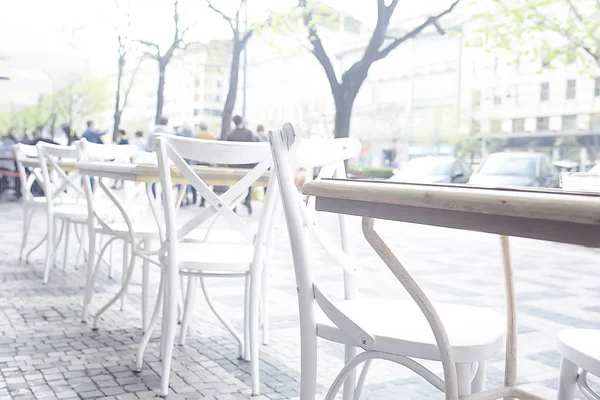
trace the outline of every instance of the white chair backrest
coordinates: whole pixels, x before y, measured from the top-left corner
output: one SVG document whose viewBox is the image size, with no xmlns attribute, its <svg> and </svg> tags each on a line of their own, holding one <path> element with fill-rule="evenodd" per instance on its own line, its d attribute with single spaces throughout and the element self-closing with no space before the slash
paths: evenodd
<svg viewBox="0 0 600 400">
<path fill-rule="evenodd" d="M 72 192 L 77 197 L 83 197 L 85 194 L 81 186 L 80 177 L 77 173 L 68 174 L 59 163 L 62 161 L 75 162 L 77 159 L 77 149 L 73 146 L 63 146 L 42 142 L 38 142 L 37 146 L 39 159 L 39 164 L 42 172 L 43 184 L 45 195 L 48 201 L 48 206 L 51 208 L 54 199 L 62 195 L 67 191 Z"/>
<path fill-rule="evenodd" d="M 18 171 L 21 183 L 21 194 L 24 202 L 34 202 L 34 197 L 31 191 L 32 186 L 36 179 L 42 185 L 42 177 L 39 168 L 31 168 L 29 177 L 27 174 L 27 168 L 23 165 L 23 161 L 30 160 L 38 161 L 38 151 L 36 146 L 19 143 L 15 146 L 15 157 Z"/>
<path fill-rule="evenodd" d="M 351 253 L 353 249 L 344 216 L 340 216 L 340 229 L 343 251 L 318 224 L 314 216 L 314 199 L 309 199 L 306 206 L 295 184 L 294 176 L 299 167 L 306 166 L 312 167 L 321 166 L 320 172 L 316 179 L 331 178 L 346 178 L 345 161 L 355 156 L 360 152 L 361 146 L 359 141 L 351 138 L 341 139 L 302 139 L 298 129 L 286 123 L 282 129 L 269 133 L 275 167 L 289 235 L 299 296 L 301 319 L 308 315 L 309 320 L 313 320 L 313 302 L 316 298 L 320 306 L 324 309 L 323 297 L 314 282 L 310 269 L 309 232 L 316 240 L 347 274 L 356 275 L 359 271 L 358 265 Z M 345 298 L 351 298 L 353 294 L 346 291 Z"/>
<path fill-rule="evenodd" d="M 81 139 L 80 142 L 82 142 L 79 147 L 82 152 L 79 156 L 84 156 L 87 161 L 114 161 L 131 162 L 131 159 L 137 156 L 140 151 L 138 147 L 134 145 L 125 145 L 103 144 L 90 143 L 85 139 Z"/>
<path fill-rule="evenodd" d="M 88 142 L 85 138 L 75 142 L 78 161 L 92 161 L 115 162 L 130 163 L 133 158 L 140 152 L 137 146 L 131 145 L 96 144 Z M 104 225 L 109 222 L 122 219 L 118 211 L 114 206 L 110 199 L 105 196 L 99 199 L 102 194 L 101 190 L 92 190 L 90 179 L 95 179 L 96 177 L 84 175 L 83 186 L 87 203 L 88 213 L 89 218 L 96 217 L 98 222 Z M 128 199 L 127 185 L 124 185 L 126 193 L 126 198 Z M 138 210 L 142 208 L 138 203 Z M 130 212 L 132 207 L 127 207 Z"/>
<path fill-rule="evenodd" d="M 206 140 L 168 135 L 160 135 L 155 137 L 161 183 L 164 193 L 165 220 L 167 229 L 167 239 L 171 241 L 181 241 L 192 231 L 215 217 L 221 217 L 246 238 L 251 243 L 255 241 L 255 233 L 244 219 L 235 213 L 234 209 L 246 196 L 250 187 L 272 166 L 272 161 L 270 149 L 267 143 L 224 142 L 211 140 Z M 193 169 L 185 160 L 207 164 L 246 165 L 247 174 L 223 194 L 216 194 L 210 187 Z M 173 196 L 171 170 L 173 165 L 189 182 L 197 190 L 198 196 L 204 197 L 206 207 L 198 210 L 197 214 L 178 225 L 174 214 L 178 205 Z M 264 215 L 268 210 L 262 210 Z"/>
</svg>

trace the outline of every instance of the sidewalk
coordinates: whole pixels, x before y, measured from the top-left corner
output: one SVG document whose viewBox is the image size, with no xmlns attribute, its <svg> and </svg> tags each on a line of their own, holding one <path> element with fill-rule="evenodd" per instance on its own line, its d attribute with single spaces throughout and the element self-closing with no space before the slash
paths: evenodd
<svg viewBox="0 0 600 400">
<path fill-rule="evenodd" d="M 83 294 L 84 268 L 74 269 L 74 253 L 65 273 L 58 267 L 51 271 L 49 285 L 41 284 L 44 248 L 37 251 L 27 266 L 18 261 L 22 219 L 20 203 L 2 203 L 0 214 L 0 399 L 50 399 L 91 398 L 122 399 L 153 398 L 159 385 L 158 329 L 148 348 L 144 370 L 139 375 L 133 372 L 135 353 L 141 336 L 140 275 L 136 275 L 125 310 L 119 311 L 118 305 L 105 313 L 97 332 L 79 321 Z M 558 376 L 559 357 L 554 348 L 554 336 L 557 331 L 570 327 L 600 328 L 600 270 L 598 266 L 600 252 L 580 247 L 515 239 L 512 244 L 519 312 L 519 379 L 540 395 L 551 395 Z M 498 238 L 488 235 L 381 222 L 376 227 L 433 300 L 488 306 L 503 312 L 501 259 Z M 224 400 L 250 398 L 249 364 L 236 359 L 237 345 L 211 313 L 200 294 L 186 345 L 175 348 L 170 399 L 211 399 Z M 263 399 L 298 398 L 300 349 L 295 284 L 286 232 L 282 230 L 277 239 L 271 282 L 270 302 L 271 328 L 269 345 L 261 348 Z M 364 399 L 444 399 L 443 395 L 409 370 L 379 360 L 373 364 L 363 394 Z M 360 289 L 364 295 L 405 296 L 400 285 L 368 246 L 357 229 L 357 254 L 372 283 Z M 207 281 L 213 296 L 241 331 L 243 280 Z M 319 390 L 323 395 L 342 365 L 343 347 L 321 341 L 319 352 Z M 329 294 L 342 294 L 342 270 L 332 265 L 326 255 L 315 251 L 315 277 Z M 119 289 L 121 245 L 116 245 L 114 253 L 116 280 L 108 279 L 106 270 L 101 271 L 91 310 L 92 315 Z M 488 386 L 502 385 L 504 358 L 499 356 L 488 364 Z M 35 217 L 30 246 L 43 236 L 46 224 L 42 212 Z M 153 296 L 157 288 L 159 273 L 152 267 Z M 334 231 L 334 216 L 324 216 L 325 223 Z M 436 372 L 442 372 L 439 363 L 425 363 Z M 398 314 L 389 318 L 402 318 L 402 309 Z M 58 258 L 62 267 L 62 249 Z"/>
</svg>

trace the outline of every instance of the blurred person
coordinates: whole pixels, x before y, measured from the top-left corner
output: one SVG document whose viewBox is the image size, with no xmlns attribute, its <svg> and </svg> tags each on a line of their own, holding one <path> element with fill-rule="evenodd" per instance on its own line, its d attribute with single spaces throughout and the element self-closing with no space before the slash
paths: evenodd
<svg viewBox="0 0 600 400">
<path fill-rule="evenodd" d="M 190 124 L 186 122 L 184 122 L 179 128 L 177 131 L 176 135 L 178 136 L 189 137 L 194 137 L 194 134 L 192 128 Z"/>
<path fill-rule="evenodd" d="M 102 136 L 108 133 L 108 130 L 100 131 L 96 131 L 94 128 L 94 123 L 92 120 L 88 120 L 86 123 L 87 128 L 81 137 L 84 138 L 90 143 L 103 144 L 102 140 L 101 139 Z"/>
<path fill-rule="evenodd" d="M 212 133 L 208 130 L 208 126 L 206 123 L 202 122 L 198 125 L 198 130 L 196 134 L 196 137 L 200 139 L 207 140 L 215 140 L 217 139 L 216 135 Z"/>
<path fill-rule="evenodd" d="M 133 145 L 137 146 L 140 151 L 147 151 L 147 142 L 142 131 L 136 131 L 135 133 L 135 137 L 131 139 L 130 144 Z"/>
<path fill-rule="evenodd" d="M 235 127 L 227 136 L 226 141 L 250 142 L 258 142 L 258 138 L 248 129 L 246 128 L 244 119 L 241 116 L 237 115 L 233 117 L 233 120 Z"/>
<path fill-rule="evenodd" d="M 127 145 L 129 144 L 129 140 L 127 137 L 126 131 L 122 129 L 119 129 L 117 133 L 117 144 L 122 145 Z"/>
<path fill-rule="evenodd" d="M 62 124 L 61 127 L 67 139 L 67 145 L 72 145 L 75 141 L 79 140 L 75 132 L 70 126 L 69 124 Z M 41 130 L 40 129 L 39 132 L 41 138 L 42 134 Z"/>
<path fill-rule="evenodd" d="M 226 141 L 251 142 L 257 142 L 259 141 L 257 137 L 250 130 L 245 127 L 245 121 L 241 116 L 237 115 L 233 117 L 233 120 L 235 127 L 227 136 Z M 248 210 L 249 215 L 252 215 L 252 207 L 251 203 L 252 195 L 252 188 L 250 187 L 244 203 Z M 231 167 L 244 168 L 252 168 L 254 167 L 253 163 L 248 165 L 234 165 Z"/>
<path fill-rule="evenodd" d="M 268 142 L 268 138 L 266 133 L 265 130 L 264 125 L 260 124 L 257 127 L 256 132 L 256 136 L 259 142 Z"/>
</svg>

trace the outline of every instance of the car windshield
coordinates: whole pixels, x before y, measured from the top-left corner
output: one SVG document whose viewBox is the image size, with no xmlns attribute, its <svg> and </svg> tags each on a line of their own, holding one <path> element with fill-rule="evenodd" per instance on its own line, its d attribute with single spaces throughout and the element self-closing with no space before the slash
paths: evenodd
<svg viewBox="0 0 600 400">
<path fill-rule="evenodd" d="M 405 166 L 401 168 L 399 174 L 406 176 L 410 175 L 431 176 L 442 176 L 449 175 L 454 161 L 452 158 L 444 158 L 424 157 L 410 160 Z"/>
<path fill-rule="evenodd" d="M 534 177 L 536 174 L 536 157 L 530 157 L 518 156 L 506 154 L 500 155 L 491 155 L 482 166 L 479 172 L 482 175 L 497 175 L 520 176 Z"/>
</svg>

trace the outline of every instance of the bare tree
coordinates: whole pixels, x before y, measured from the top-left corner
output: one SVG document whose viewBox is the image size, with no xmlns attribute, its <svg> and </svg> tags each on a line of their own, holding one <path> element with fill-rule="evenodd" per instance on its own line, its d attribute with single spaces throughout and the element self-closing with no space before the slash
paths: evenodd
<svg viewBox="0 0 600 400">
<path fill-rule="evenodd" d="M 129 36 L 131 25 L 131 20 L 129 7 L 127 6 L 125 26 L 119 26 L 115 27 L 118 45 L 117 50 L 118 54 L 117 65 L 117 87 L 115 95 L 115 106 L 113 120 L 113 140 L 116 140 L 123 113 L 126 106 L 130 92 L 132 88 L 140 65 L 143 59 L 140 57 L 136 65 L 133 69 L 126 88 L 123 91 L 123 79 L 127 62 L 131 57 L 133 50 L 131 41 Z M 115 4 L 118 12 L 121 12 L 119 5 L 119 1 L 115 0 Z"/>
<path fill-rule="evenodd" d="M 159 45 L 152 42 L 141 40 L 136 41 L 144 46 L 148 49 L 144 54 L 148 57 L 157 61 L 158 65 L 159 73 L 157 92 L 157 105 L 155 119 L 155 123 L 159 123 L 159 121 L 162 117 L 164 102 L 164 96 L 166 69 L 173 57 L 176 50 L 184 50 L 193 44 L 184 42 L 186 33 L 189 31 L 190 27 L 180 28 L 179 0 L 174 0 L 173 4 L 174 10 L 173 16 L 174 26 L 174 30 L 173 39 L 169 47 L 166 51 L 162 52 Z"/>
<path fill-rule="evenodd" d="M 439 24 L 439 20 L 444 16 L 452 12 L 461 0 L 454 0 L 450 6 L 440 13 L 428 17 L 421 23 L 397 38 L 393 38 L 388 35 L 388 26 L 398 4 L 398 0 L 392 0 L 387 6 L 385 0 L 377 0 L 377 21 L 368 44 L 360 60 L 356 62 L 338 78 L 330 57 L 327 53 L 318 32 L 314 10 L 307 0 L 298 0 L 298 5 L 302 12 L 304 24 L 308 32 L 308 39 L 310 43 L 310 51 L 316 58 L 323 68 L 328 80 L 334 100 L 335 112 L 334 133 L 335 137 L 348 137 L 350 132 L 350 124 L 353 105 L 359 91 L 368 74 L 369 70 L 373 63 L 385 58 L 395 49 L 403 43 L 418 36 L 422 31 L 431 26 L 435 27 L 440 34 L 445 33 Z"/>
<path fill-rule="evenodd" d="M 213 5 L 210 0 L 206 0 L 209 8 L 221 16 L 228 24 L 231 29 L 233 37 L 232 40 L 232 54 L 228 92 L 222 113 L 221 136 L 222 140 L 229 133 L 233 111 L 235 105 L 237 94 L 239 78 L 239 71 L 241 55 L 245 48 L 249 39 L 251 38 L 254 32 L 254 27 L 246 27 L 245 32 L 241 32 L 240 21 L 240 13 L 243 7 L 245 7 L 246 0 L 241 0 L 233 17 L 229 16 L 225 13 Z"/>
</svg>

